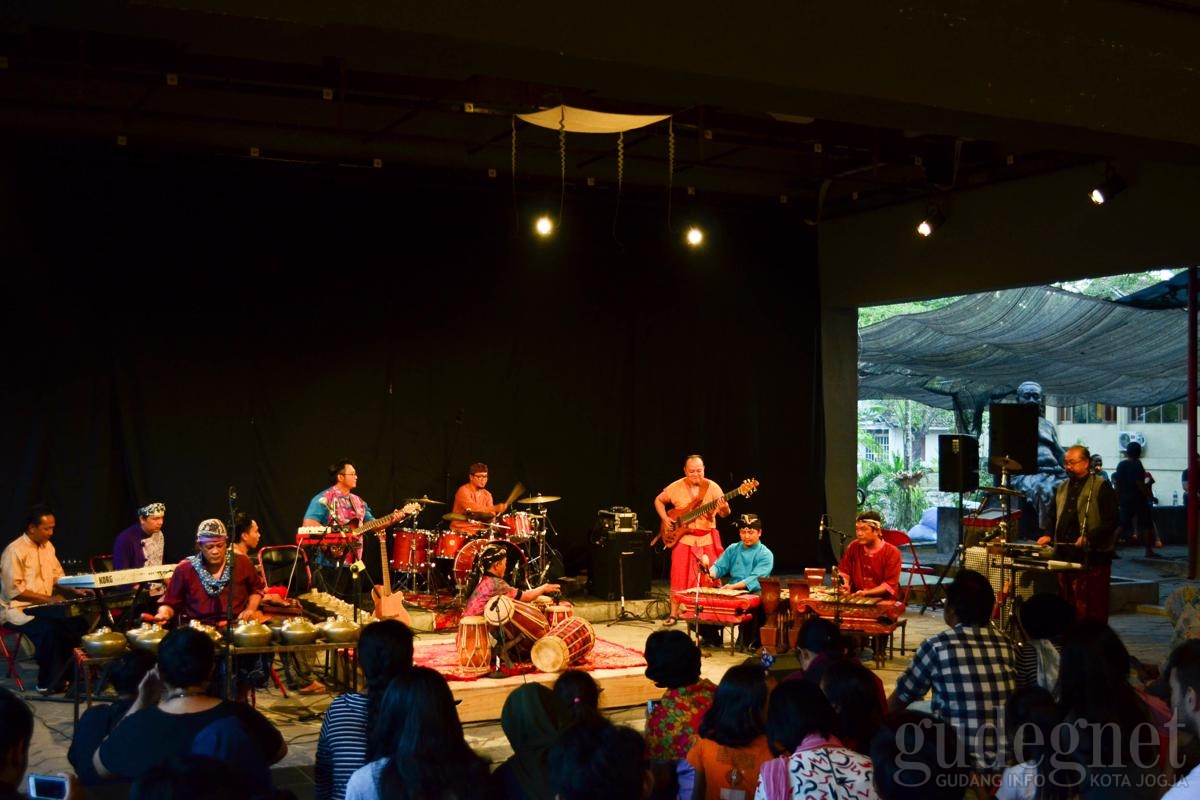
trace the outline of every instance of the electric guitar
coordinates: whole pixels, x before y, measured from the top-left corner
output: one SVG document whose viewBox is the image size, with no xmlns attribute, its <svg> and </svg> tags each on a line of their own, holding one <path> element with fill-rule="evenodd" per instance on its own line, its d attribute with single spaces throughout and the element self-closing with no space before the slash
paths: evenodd
<svg viewBox="0 0 1200 800">
<path fill-rule="evenodd" d="M 377 533 L 380 542 L 381 556 L 382 582 L 374 587 L 372 594 L 374 602 L 374 616 L 378 619 L 397 619 L 411 627 L 413 621 L 404 606 L 402 593 L 393 593 L 391 587 L 386 526 L 421 510 L 420 503 L 410 503 L 389 515 L 364 524 L 356 529 L 356 533 L 364 533 L 380 528 L 385 528 Z"/>
<path fill-rule="evenodd" d="M 673 508 L 667 512 L 669 520 L 662 522 L 658 536 L 666 548 L 672 548 L 687 528 L 688 523 L 697 518 L 711 512 L 719 504 L 720 500 L 714 500 L 699 506 L 703 497 L 698 497 L 688 506 Z M 746 497 L 752 495 L 760 485 L 756 479 L 750 478 L 745 480 L 735 489 L 723 495 L 723 499 L 727 501 L 736 495 Z"/>
</svg>

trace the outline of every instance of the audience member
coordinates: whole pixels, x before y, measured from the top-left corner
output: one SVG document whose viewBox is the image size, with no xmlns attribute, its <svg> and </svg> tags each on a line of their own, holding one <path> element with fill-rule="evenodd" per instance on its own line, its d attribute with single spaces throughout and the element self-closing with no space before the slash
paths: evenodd
<svg viewBox="0 0 1200 800">
<path fill-rule="evenodd" d="M 792 800 L 797 797 L 812 800 L 872 799 L 876 797 L 872 784 L 871 758 L 845 747 L 834 733 L 836 722 L 835 710 L 820 689 L 807 680 L 780 683 L 771 694 L 768 705 L 766 728 L 772 751 L 783 757 L 766 761 L 761 768 L 756 800 Z"/>
<path fill-rule="evenodd" d="M 1055 729 L 1061 719 L 1061 714 L 1054 696 L 1043 686 L 1031 685 L 1017 689 L 1006 702 L 1004 720 L 1008 750 L 1014 763 L 1006 768 L 1001 777 L 995 800 L 1035 800 L 1040 797 L 1054 797 L 1056 787 L 1052 781 Z"/>
<path fill-rule="evenodd" d="M 494 794 L 500 800 L 553 800 L 554 796 L 548 777 L 548 752 L 572 720 L 571 712 L 552 690 L 541 684 L 527 683 L 516 688 L 504 702 L 501 715 L 501 726 L 514 753 L 492 774 Z"/>
<path fill-rule="evenodd" d="M 1177 646 L 1167 659 L 1165 674 L 1170 687 L 1171 704 L 1183 728 L 1194 736 L 1200 735 L 1200 640 L 1190 639 Z M 1200 781 L 1200 763 L 1185 776 L 1178 780 L 1161 800 L 1182 800 L 1196 797 Z M 1170 755 L 1174 758 L 1177 752 L 1173 749 Z"/>
<path fill-rule="evenodd" d="M 33 732 L 33 714 L 25 702 L 7 689 L 0 688 L 0 718 L 5 722 L 0 727 L 0 800 L 23 800 L 19 790 L 28 763 L 28 754 Z"/>
<path fill-rule="evenodd" d="M 838 625 L 829 619 L 813 616 L 803 621 L 800 626 L 796 644 L 801 671 L 792 673 L 783 680 L 794 680 L 805 679 L 819 686 L 825 670 L 830 664 L 847 657 L 847 646 Z"/>
<path fill-rule="evenodd" d="M 900 677 L 888 703 L 892 711 L 899 711 L 932 691 L 931 712 L 951 723 L 964 741 L 972 764 L 982 772 L 999 772 L 1004 764 L 997 735 L 998 716 L 1014 686 L 1013 654 L 1008 639 L 989 625 L 996 595 L 987 578 L 974 570 L 960 570 L 945 591 L 946 601 L 944 616 L 949 629 L 928 638 L 919 646 L 909 666 Z"/>
<path fill-rule="evenodd" d="M 231 781 L 225 762 L 210 756 L 190 755 L 172 756 L 161 764 L 149 769 L 131 784 L 128 800 L 252 800 L 253 796 L 249 788 L 236 781 Z"/>
<path fill-rule="evenodd" d="M 1063 639 L 1067 632 L 1075 623 L 1075 610 L 1059 594 L 1039 593 L 1024 601 L 1019 607 L 1018 618 L 1025 640 L 1016 646 L 1015 661 L 1015 678 L 1017 687 L 1040 686 L 1059 698 L 1058 682 Z"/>
<path fill-rule="evenodd" d="M 137 697 L 139 685 L 145 676 L 155 665 L 155 656 L 143 650 L 132 650 L 121 655 L 113 664 L 109 672 L 109 678 L 118 698 L 112 704 L 99 704 L 85 710 L 75 725 L 73 738 L 68 751 L 68 759 L 83 785 L 90 786 L 103 782 L 96 772 L 93 763 L 93 757 L 101 742 L 124 716 Z"/>
<path fill-rule="evenodd" d="M 343 800 L 350 776 L 368 761 L 369 732 L 374 729 L 378 720 L 381 701 L 393 678 L 413 666 L 413 635 L 408 626 L 397 620 L 385 619 L 363 627 L 357 646 L 358 661 L 364 676 L 365 691 L 361 693 L 345 693 L 335 698 L 326 709 L 318 741 L 314 767 L 315 797 L 319 800 Z"/>
<path fill-rule="evenodd" d="M 556 800 L 600 800 L 649 798 L 652 784 L 643 738 L 630 728 L 605 723 L 598 725 L 573 725 L 565 731 L 549 753 L 550 784 Z"/>
<path fill-rule="evenodd" d="M 570 708 L 574 721 L 587 723 L 607 721 L 599 710 L 599 697 L 602 690 L 590 673 L 577 669 L 570 669 L 561 673 L 554 683 L 553 690 L 560 700 Z"/>
<path fill-rule="evenodd" d="M 653 760 L 683 760 L 697 740 L 697 731 L 702 719 L 711 706 L 716 692 L 716 686 L 709 680 L 701 677 L 701 654 L 699 649 L 684 631 L 664 630 L 651 633 L 645 643 L 646 677 L 658 687 L 667 689 L 659 702 L 652 702 L 647 717 L 645 733 L 648 755 Z"/>
<path fill-rule="evenodd" d="M 712 706 L 703 717 L 699 729 L 700 739 L 687 754 L 687 761 L 695 770 L 695 782 L 692 797 L 698 800 L 736 800 L 752 797 L 761 765 L 772 758 L 765 731 L 765 713 L 768 692 L 761 665 L 750 663 L 731 667 L 720 680 Z"/>
<path fill-rule="evenodd" d="M 876 791 L 881 800 L 963 800 L 967 787 L 972 784 L 972 772 L 965 759 L 960 757 L 959 737 L 954 726 L 939 718 L 917 712 L 905 711 L 889 719 L 889 723 L 876 737 L 870 750 Z"/>
<path fill-rule="evenodd" d="M 346 800 L 378 800 L 382 798 L 409 800 L 461 800 L 490 797 L 487 761 L 474 753 L 466 742 L 453 697 L 445 678 L 435 670 L 418 666 L 403 671 L 391 681 L 380 703 L 377 725 L 371 730 L 371 752 L 379 755 L 353 773 L 346 786 Z"/>
<path fill-rule="evenodd" d="M 829 665 L 821 679 L 820 688 L 835 712 L 835 724 L 833 729 L 845 747 L 864 755 L 869 755 L 870 743 L 881 726 L 887 709 L 886 699 L 880 678 L 863 664 L 852 660 L 840 660 Z"/>
<path fill-rule="evenodd" d="M 139 687 L 138 695 L 122 720 L 103 741 L 92 759 L 100 778 L 116 776 L 132 780 L 174 756 L 192 753 L 221 756 L 225 762 L 226 772 L 249 785 L 257 795 L 270 790 L 269 766 L 284 757 L 288 747 L 277 729 L 258 712 L 245 704 L 225 701 L 207 694 L 214 668 L 214 644 L 207 634 L 192 628 L 179 628 L 168 633 L 159 644 L 157 668 L 148 672 Z M 215 740 L 252 743 L 235 752 L 204 752 L 204 748 L 221 744 Z M 202 738 L 213 745 L 199 745 Z"/>
</svg>

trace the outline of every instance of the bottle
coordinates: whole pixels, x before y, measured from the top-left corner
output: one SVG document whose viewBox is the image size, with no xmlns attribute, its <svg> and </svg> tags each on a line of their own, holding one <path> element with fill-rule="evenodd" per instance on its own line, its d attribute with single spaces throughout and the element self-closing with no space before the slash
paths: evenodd
<svg viewBox="0 0 1200 800">
<path fill-rule="evenodd" d="M 1172 505 L 1179 505 L 1179 493 L 1177 492 L 1173 492 L 1172 499 Z"/>
</svg>

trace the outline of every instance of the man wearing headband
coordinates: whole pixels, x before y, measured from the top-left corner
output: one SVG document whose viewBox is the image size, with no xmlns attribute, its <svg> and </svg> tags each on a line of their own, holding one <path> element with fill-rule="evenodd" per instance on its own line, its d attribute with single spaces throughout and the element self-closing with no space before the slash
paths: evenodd
<svg viewBox="0 0 1200 800">
<path fill-rule="evenodd" d="M 452 512 L 472 519 L 489 522 L 506 510 L 506 503 L 494 503 L 492 494 L 486 488 L 488 480 L 488 467 L 485 463 L 475 462 L 468 469 L 468 482 L 459 487 L 455 494 Z M 481 526 L 470 522 L 452 521 L 450 525 L 453 530 L 480 531 Z"/>
<path fill-rule="evenodd" d="M 138 509 L 138 522 L 132 525 L 118 534 L 112 547 L 113 569 L 118 570 L 132 569 L 147 566 L 159 566 L 163 563 L 164 537 L 162 530 L 165 513 L 165 505 L 161 502 L 152 502 Z"/>
<path fill-rule="evenodd" d="M 724 588 L 743 589 L 755 593 L 760 591 L 759 578 L 769 577 L 773 569 L 774 557 L 772 552 L 761 543 L 762 523 L 757 514 L 741 514 L 737 523 L 741 544 L 726 549 L 709 571 L 712 578 L 729 578 Z M 739 626 L 739 639 L 742 646 L 755 651 L 758 647 L 758 631 L 765 619 L 765 612 L 760 604 L 753 612 L 754 619 Z"/>
<path fill-rule="evenodd" d="M 856 540 L 850 543 L 843 554 L 839 567 L 843 589 L 858 597 L 869 597 L 890 600 L 897 599 L 900 582 L 902 561 L 899 549 L 883 540 L 881 516 L 878 511 L 866 510 L 857 514 L 855 528 Z"/>
<path fill-rule="evenodd" d="M 698 507 L 714 502 L 714 509 L 692 520 L 672 547 L 670 586 L 672 593 L 695 587 L 698 583 L 700 571 L 708 568 L 723 551 L 715 521 L 717 516 L 724 517 L 730 515 L 730 509 L 721 489 L 716 483 L 705 478 L 703 459 L 698 455 L 691 455 L 684 462 L 684 477 L 667 485 L 654 501 L 655 508 L 664 525 L 673 530 L 674 522 L 670 520 L 667 507 L 685 509 L 694 504 Z M 678 609 L 672 605 L 669 615 L 662 623 L 667 626 L 675 625 Z"/>
<path fill-rule="evenodd" d="M 502 594 L 527 603 L 547 593 L 556 593 L 560 591 L 560 585 L 551 583 L 545 583 L 535 588 L 524 591 L 512 586 L 505 581 L 504 576 L 507 569 L 508 550 L 502 543 L 492 543 L 483 548 L 477 556 L 467 580 L 467 588 L 468 599 L 463 612 L 463 616 L 481 616 L 488 600 L 497 595 Z"/>
<path fill-rule="evenodd" d="M 163 596 L 155 620 L 163 625 L 178 616 L 212 625 L 226 619 L 229 594 L 230 569 L 227 557 L 228 541 L 224 525 L 218 518 L 201 521 L 196 534 L 197 553 L 179 562 Z M 233 565 L 233 611 L 236 619 L 255 619 L 265 588 L 264 580 L 246 555 L 235 554 Z"/>
</svg>

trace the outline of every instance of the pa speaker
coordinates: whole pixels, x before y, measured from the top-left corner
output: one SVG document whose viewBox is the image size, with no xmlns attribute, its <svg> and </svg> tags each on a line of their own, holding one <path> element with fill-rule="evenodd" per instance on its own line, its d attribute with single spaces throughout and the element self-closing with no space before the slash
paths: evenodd
<svg viewBox="0 0 1200 800">
<path fill-rule="evenodd" d="M 957 434 L 939 436 L 939 490 L 945 492 L 957 492 L 962 493 L 974 491 L 979 487 L 979 473 L 978 440 L 973 436 Z"/>
<path fill-rule="evenodd" d="M 1034 474 L 1038 472 L 1038 454 L 1040 410 L 1036 404 L 1025 403 L 1021 404 L 994 404 L 989 406 L 990 426 L 989 453 L 993 457 L 1006 457 L 1021 464 L 1020 470 L 1009 470 L 1010 474 Z M 989 472 L 998 476 L 1002 470 L 989 465 Z"/>
<path fill-rule="evenodd" d="M 592 546 L 590 573 L 590 592 L 593 596 L 607 600 L 617 600 L 622 596 L 621 585 L 623 580 L 625 600 L 649 598 L 651 583 L 651 556 L 647 533 L 643 531 L 633 533 L 611 534 L 596 541 Z"/>
</svg>

